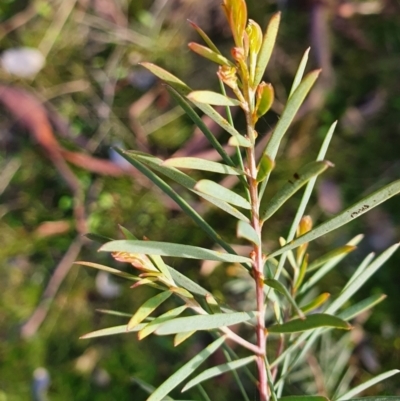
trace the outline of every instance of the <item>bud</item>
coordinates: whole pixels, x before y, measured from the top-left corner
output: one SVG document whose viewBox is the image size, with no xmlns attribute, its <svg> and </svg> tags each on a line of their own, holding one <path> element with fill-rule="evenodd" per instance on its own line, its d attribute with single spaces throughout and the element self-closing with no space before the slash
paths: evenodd
<svg viewBox="0 0 400 401">
<path fill-rule="evenodd" d="M 158 271 L 151 261 L 147 255 L 143 254 L 123 252 L 113 252 L 112 255 L 114 259 L 120 262 L 129 263 L 139 270 L 150 271 L 158 272 Z"/>
<path fill-rule="evenodd" d="M 308 232 L 312 229 L 312 225 L 313 226 L 311 217 L 308 215 L 306 215 L 302 217 L 302 218 L 297 229 L 297 235 L 298 237 Z"/>
<path fill-rule="evenodd" d="M 224 66 L 220 66 L 218 71 L 217 74 L 220 80 L 226 85 L 233 89 L 237 89 L 237 69 L 236 67 Z"/>
<path fill-rule="evenodd" d="M 271 107 L 273 103 L 274 99 L 274 90 L 271 84 L 268 84 L 262 81 L 258 86 L 256 92 L 256 108 L 255 106 L 256 121 L 260 117 L 264 115 Z"/>
<path fill-rule="evenodd" d="M 307 215 L 306 215 L 302 217 L 302 218 L 297 229 L 297 237 L 303 235 L 311 230 L 313 225 L 311 217 Z M 297 262 L 300 266 L 301 265 L 306 251 L 309 243 L 307 242 L 298 247 L 297 250 L 297 256 L 296 254 Z"/>
</svg>

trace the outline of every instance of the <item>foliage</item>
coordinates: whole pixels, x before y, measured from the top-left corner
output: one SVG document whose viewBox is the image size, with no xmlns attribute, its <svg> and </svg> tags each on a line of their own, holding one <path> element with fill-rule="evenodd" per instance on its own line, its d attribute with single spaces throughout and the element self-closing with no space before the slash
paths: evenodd
<svg viewBox="0 0 400 401">
<path fill-rule="evenodd" d="M 32 130 L 0 103 L 0 237 L 3 245 L 0 253 L 1 293 L 0 309 L 1 335 L 0 398 L 15 401 L 30 399 L 32 375 L 38 367 L 45 367 L 50 375 L 49 399 L 69 400 L 145 399 L 140 380 L 158 384 L 209 341 L 208 334 L 202 331 L 175 349 L 167 336 L 152 336 L 138 343 L 131 334 L 87 341 L 78 340 L 79 334 L 122 323 L 120 317 L 96 310 L 121 310 L 130 315 L 156 290 L 143 288 L 133 294 L 120 278 L 109 280 L 106 272 L 70 267 L 63 258 L 77 248 L 73 193 Z M 183 156 L 209 152 L 209 147 L 192 132 L 192 123 L 166 92 L 137 62 L 141 60 L 156 62 L 196 88 L 215 88 L 215 67 L 186 49 L 185 43 L 194 39 L 186 22 L 187 16 L 208 31 L 225 55 L 231 42 L 219 16 L 220 2 L 211 1 L 85 0 L 5 0 L 0 2 L 0 59 L 9 50 L 28 47 L 43 51 L 47 62 L 34 77 L 20 78 L 0 68 L 1 85 L 32 95 L 40 109 L 23 106 L 23 115 L 40 115 L 49 120 L 56 140 L 65 148 L 124 166 L 108 149 L 115 144 L 142 151 L 146 146 L 161 159 L 170 158 L 176 150 Z M 397 56 L 400 50 L 399 5 L 393 0 L 381 3 L 364 0 L 352 3 L 287 1 L 263 2 L 248 0 L 249 14 L 265 27 L 271 14 L 281 8 L 284 17 L 266 75 L 277 93 L 273 110 L 257 121 L 260 139 L 265 138 L 282 113 L 279 100 L 287 99 L 300 57 L 311 41 L 310 64 L 324 70 L 283 140 L 280 153 L 285 151 L 269 181 L 269 192 L 274 193 L 291 173 L 312 160 L 333 119 L 340 119 L 328 155 L 336 164 L 319 179 L 307 213 L 320 222 L 340 210 L 340 197 L 346 205 L 398 177 L 398 134 L 399 86 Z M 315 344 L 323 370 L 309 358 L 304 370 L 299 364 L 288 383 L 287 393 L 300 393 L 299 380 L 311 391 L 318 377 L 340 365 L 349 369 L 341 387 L 363 383 L 376 374 L 400 366 L 400 324 L 397 301 L 400 253 L 396 253 L 347 305 L 388 293 L 387 301 L 379 303 L 372 315 L 368 310 L 351 322 L 356 327 L 334 348 L 333 339 Z M 123 224 L 140 236 L 211 248 L 212 244 L 161 192 L 148 191 L 149 182 L 130 172 L 118 180 L 83 163 L 71 167 L 85 197 L 88 228 L 109 238 L 121 238 L 116 223 Z M 355 251 L 316 283 L 322 293 L 335 293 L 345 284 L 365 255 L 372 250 L 379 253 L 398 237 L 399 215 L 396 197 L 348 225 L 316 240 L 309 250 L 318 257 L 350 240 L 361 231 L 367 233 Z M 198 277 L 199 261 L 176 258 L 168 263 L 197 281 L 236 310 L 249 309 L 253 302 L 252 283 L 245 271 L 233 265 L 215 268 L 217 262 L 203 262 Z M 236 244 L 234 219 L 226 219 L 220 210 L 171 184 L 199 212 L 208 219 L 224 238 Z M 290 225 L 300 194 L 296 194 L 272 218 L 264 244 L 267 249 L 276 249 L 275 239 Z M 218 399 L 241 398 L 229 375 L 221 377 L 216 388 L 212 380 L 203 384 Z M 96 254 L 96 244 L 86 241 L 80 251 L 80 259 L 118 266 L 107 253 Z M 393 378 L 367 389 L 366 394 L 399 394 L 399 382 Z M 67 273 L 56 293 L 48 299 L 48 289 L 59 275 L 60 267 Z M 217 135 L 225 135 L 204 116 L 203 121 Z M 243 132 L 243 117 L 237 112 L 234 124 Z M 327 388 L 335 387 L 336 374 L 327 379 Z M 157 314 L 175 304 L 172 296 Z M 326 194 L 330 204 L 336 204 L 336 212 L 327 207 Z M 25 329 L 33 322 L 35 326 L 27 336 Z M 194 171 L 190 174 L 197 180 L 202 177 Z M 212 358 L 222 358 L 219 350 Z"/>
<path fill-rule="evenodd" d="M 199 331 L 211 331 L 214 340 L 155 389 L 148 386 L 151 401 L 161 400 L 177 387 L 219 348 L 224 346 L 226 362 L 204 371 L 190 381 L 183 390 L 197 385 L 205 400 L 210 399 L 199 382 L 251 364 L 256 365 L 256 377 L 247 369 L 250 383 L 246 383 L 239 374 L 233 374 L 245 400 L 250 386 L 257 386 L 261 401 L 281 399 L 293 371 L 300 366 L 304 368 L 308 351 L 330 334 L 331 329 L 351 330 L 349 321 L 382 300 L 382 296 L 368 298 L 350 307 L 346 303 L 398 248 L 399 244 L 391 246 L 374 259 L 368 256 L 341 291 L 328 302 L 329 294 L 315 292 L 315 284 L 353 250 L 361 239 L 360 235 L 317 259 L 307 252 L 310 242 L 350 222 L 400 192 L 400 180 L 395 181 L 362 198 L 353 205 L 314 228 L 311 217 L 304 214 L 317 178 L 333 164 L 324 159 L 336 125 L 332 124 L 326 135 L 316 160 L 294 171 L 287 183 L 271 195 L 267 185 L 276 163 L 280 145 L 290 125 L 320 73 L 318 69 L 305 75 L 308 50 L 304 54 L 281 116 L 266 144 L 258 139 L 256 124 L 274 105 L 274 87 L 262 80 L 274 47 L 281 14 L 272 16 L 264 35 L 258 23 L 248 19 L 245 0 L 225 0 L 223 6 L 234 41 L 230 58 L 223 56 L 215 44 L 196 24 L 192 25 L 208 46 L 191 43 L 189 49 L 220 66 L 217 74 L 221 85 L 221 93 L 193 89 L 164 69 L 150 63 L 141 64 L 167 84 L 171 95 L 204 134 L 224 163 L 218 163 L 199 158 L 161 159 L 144 152 L 115 150 L 177 203 L 182 209 L 221 249 L 211 249 L 190 245 L 138 239 L 125 228 L 120 228 L 125 239 L 105 242 L 99 251 L 110 252 L 115 260 L 130 264 L 141 272 L 138 276 L 97 264 L 81 262 L 86 265 L 135 281 L 132 287 L 149 286 L 161 292 L 147 299 L 130 318 L 124 330 L 138 332 L 139 340 L 151 334 L 160 336 L 174 334 L 174 344 L 178 345 Z M 242 281 L 252 281 L 256 301 L 247 309 L 240 312 L 220 301 L 207 290 L 166 263 L 162 257 L 206 260 L 240 265 L 247 275 Z M 233 243 L 223 239 L 207 220 L 192 207 L 181 193 L 172 186 L 174 182 L 227 213 L 226 219 L 236 218 L 237 237 L 243 239 L 250 250 L 249 256 L 238 254 Z M 305 189 L 287 237 L 280 239 L 280 248 L 270 251 L 263 245 L 270 232 L 270 218 L 305 185 Z M 349 399 L 376 383 L 396 374 L 398 370 L 392 370 L 351 389 L 341 381 L 335 381 L 326 396 L 333 400 Z M 236 149 L 233 157 L 204 124 L 192 105 L 197 107 L 230 135 L 227 145 Z M 240 107 L 244 113 L 246 124 L 244 135 L 233 123 L 230 107 Z M 173 295 L 180 300 L 182 306 L 170 309 L 155 318 L 149 316 Z M 121 333 L 125 326 L 118 326 L 88 334 L 86 338 Z M 217 173 L 227 175 L 235 180 L 236 192 L 220 183 Z M 181 171 L 186 169 L 214 173 L 198 179 Z M 303 382 L 298 384 L 309 400 L 322 398 L 311 395 L 319 389 L 309 391 Z M 240 358 L 229 344 L 234 344 L 252 355 Z M 338 380 L 347 375 L 342 366 L 334 370 Z M 226 106 L 226 118 L 212 106 Z"/>
</svg>

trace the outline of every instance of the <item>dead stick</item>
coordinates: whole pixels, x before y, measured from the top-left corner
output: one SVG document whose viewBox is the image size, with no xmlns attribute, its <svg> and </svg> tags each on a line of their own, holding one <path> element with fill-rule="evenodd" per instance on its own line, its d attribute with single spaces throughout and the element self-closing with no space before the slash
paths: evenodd
<svg viewBox="0 0 400 401">
<path fill-rule="evenodd" d="M 53 274 L 49 281 L 43 294 L 40 302 L 31 316 L 24 324 L 21 328 L 20 335 L 24 338 L 30 338 L 35 334 L 45 319 L 52 303 L 58 291 L 58 290 L 76 259 L 84 243 L 84 238 L 79 234 L 70 245 L 67 251 L 55 269 Z"/>
</svg>

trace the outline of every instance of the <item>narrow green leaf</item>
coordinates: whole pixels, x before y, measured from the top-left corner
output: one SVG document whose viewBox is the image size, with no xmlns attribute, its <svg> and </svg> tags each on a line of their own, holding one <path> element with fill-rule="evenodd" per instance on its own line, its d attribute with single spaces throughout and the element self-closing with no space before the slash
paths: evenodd
<svg viewBox="0 0 400 401">
<path fill-rule="evenodd" d="M 398 243 L 390 247 L 386 250 L 380 255 L 358 276 L 354 279 L 350 285 L 346 287 L 332 303 L 328 307 L 325 312 L 328 313 L 334 313 L 345 304 L 350 297 L 357 292 L 360 287 L 387 261 L 393 254 L 398 248 L 400 244 Z"/>
<path fill-rule="evenodd" d="M 121 225 L 118 225 L 118 227 L 121 232 L 125 238 L 125 239 L 132 240 L 137 240 L 137 237 L 133 235 L 130 231 Z M 114 239 L 109 239 L 112 240 Z M 107 242 L 109 242 L 108 240 Z"/>
<path fill-rule="evenodd" d="M 75 264 L 93 268 L 99 270 L 104 271 L 113 275 L 133 281 L 140 281 L 140 278 L 128 273 L 121 271 L 117 269 L 113 268 L 103 265 L 95 263 L 82 261 L 77 261 L 73 263 Z"/>
<path fill-rule="evenodd" d="M 255 313 L 251 312 L 248 313 L 244 312 L 238 312 L 234 313 L 222 313 L 210 315 L 199 315 L 187 317 L 182 317 L 170 320 L 160 325 L 154 333 L 158 335 L 164 335 L 175 334 L 181 332 L 218 329 L 225 326 L 229 326 L 247 321 L 255 317 Z"/>
<path fill-rule="evenodd" d="M 343 293 L 354 281 L 357 278 L 361 275 L 370 264 L 371 262 L 375 257 L 375 253 L 371 251 L 371 253 L 367 255 L 359 265 L 345 285 L 342 290 Z"/>
<path fill-rule="evenodd" d="M 329 299 L 330 295 L 329 293 L 323 293 L 318 296 L 310 302 L 305 305 L 300 307 L 303 312 L 306 313 L 312 311 L 316 309 L 326 302 Z M 340 316 L 338 316 L 344 320 L 348 320 Z"/>
<path fill-rule="evenodd" d="M 167 87 L 167 89 L 171 95 L 183 109 L 204 134 L 207 139 L 220 155 L 225 163 L 235 168 L 235 165 L 224 149 L 207 126 L 188 102 L 178 91 L 171 87 Z M 208 113 L 204 113 L 208 115 L 214 111 L 216 114 L 215 118 L 219 121 L 216 121 L 222 128 L 229 131 L 230 129 L 230 134 L 239 138 L 239 142 L 248 147 L 249 142 L 243 137 L 234 129 L 232 130 L 232 126 L 210 106 L 203 105 L 203 108 L 208 108 Z M 199 103 L 199 108 L 201 108 L 201 104 Z"/>
<path fill-rule="evenodd" d="M 143 328 L 139 331 L 138 336 L 139 340 L 141 340 L 149 335 L 155 331 L 160 324 L 166 321 L 176 317 L 180 315 L 183 311 L 187 309 L 187 305 L 184 305 L 170 310 L 163 314 L 159 316 L 150 322 Z"/>
<path fill-rule="evenodd" d="M 211 61 L 221 65 L 224 66 L 233 66 L 232 62 L 218 52 L 218 53 L 207 47 L 199 44 L 195 42 L 191 42 L 187 45 L 192 51 L 205 58 Z"/>
<path fill-rule="evenodd" d="M 384 294 L 376 294 L 347 308 L 343 311 L 337 314 L 337 316 L 342 319 L 347 321 L 357 316 L 367 310 L 371 309 L 372 307 L 386 299 L 387 296 Z"/>
<path fill-rule="evenodd" d="M 194 91 L 190 93 L 187 97 L 190 101 L 195 102 L 217 106 L 239 106 L 242 104 L 239 100 L 228 97 L 216 92 L 204 90 L 197 90 L 199 91 Z"/>
<path fill-rule="evenodd" d="M 279 397 L 278 401 L 328 401 L 330 400 L 326 397 L 322 396 L 285 396 L 280 398 Z"/>
<path fill-rule="evenodd" d="M 115 252 L 121 251 L 122 252 L 148 254 L 155 255 L 177 257 L 193 259 L 212 260 L 223 262 L 238 263 L 251 263 L 251 258 L 220 252 L 198 247 L 187 245 L 153 241 L 116 240 L 103 245 L 98 251 Z"/>
<path fill-rule="evenodd" d="M 128 333 L 126 324 L 122 325 L 121 325 L 104 329 L 98 330 L 84 335 L 79 338 L 81 339 L 87 339 L 101 337 L 113 335 L 118 334 L 126 334 Z M 141 324 L 137 326 L 132 330 L 129 332 L 137 331 L 141 330 L 145 325 L 146 324 Z"/>
<path fill-rule="evenodd" d="M 214 314 L 221 313 L 221 308 L 217 301 L 211 294 L 207 294 L 205 298 L 205 299 L 208 309 L 207 311 L 211 314 Z"/>
<path fill-rule="evenodd" d="M 203 104 L 196 101 L 192 101 L 193 105 L 194 104 L 202 111 L 225 130 L 233 136 L 236 137 L 239 144 L 244 147 L 250 147 L 251 143 L 248 139 L 244 138 L 232 125 L 209 105 Z M 151 63 L 144 62 L 146 63 L 141 63 L 142 66 L 146 68 L 159 78 L 163 80 L 173 88 L 181 95 L 186 96 L 193 90 L 182 81 L 170 73 L 163 69 Z"/>
<path fill-rule="evenodd" d="M 315 284 L 323 277 L 335 267 L 344 259 L 347 254 L 342 254 L 331 259 L 327 262 L 321 267 L 303 284 L 299 290 L 299 294 L 303 294 L 308 290 L 314 288 Z M 346 245 L 355 246 L 359 244 L 364 237 L 362 234 L 360 234 L 350 240 Z"/>
<path fill-rule="evenodd" d="M 400 396 L 367 396 L 369 397 L 356 398 L 346 399 L 349 401 L 400 401 Z"/>
<path fill-rule="evenodd" d="M 102 244 L 111 240 L 113 240 L 113 238 L 106 237 L 98 234 L 92 233 L 88 233 L 84 235 L 84 236 L 91 240 L 99 243 Z"/>
<path fill-rule="evenodd" d="M 127 330 L 130 331 L 133 329 L 147 317 L 160 305 L 172 295 L 172 291 L 164 291 L 149 299 L 140 307 L 132 317 L 128 323 Z"/>
<path fill-rule="evenodd" d="M 235 254 L 235 252 L 232 247 L 223 240 L 220 235 L 216 233 L 214 229 L 205 221 L 203 217 L 196 212 L 192 207 L 167 184 L 143 164 L 132 158 L 128 158 L 121 149 L 116 148 L 115 150 L 122 156 L 127 159 L 130 163 L 148 178 L 180 206 L 183 211 L 212 239 L 228 252 Z M 250 266 L 244 265 L 245 269 L 250 269 Z"/>
<path fill-rule="evenodd" d="M 203 133 L 204 135 L 213 147 L 220 155 L 223 161 L 230 166 L 234 167 L 235 165 L 231 159 L 222 146 L 215 137 L 204 122 L 195 111 L 184 97 L 177 92 L 173 87 L 167 86 L 167 90 L 174 99 L 182 108 L 195 124 Z"/>
<path fill-rule="evenodd" d="M 212 354 L 224 343 L 226 337 L 220 337 L 200 352 L 194 356 L 191 360 L 184 365 L 155 390 L 147 400 L 148 401 L 162 401 L 166 395 L 183 381 L 191 374 Z"/>
<path fill-rule="evenodd" d="M 289 243 L 271 254 L 270 256 L 276 256 L 288 250 L 293 249 L 307 242 L 311 241 L 336 229 L 360 216 L 400 192 L 400 180 L 397 180 L 376 191 L 348 208 L 331 219 L 321 224 L 309 232 Z"/>
<path fill-rule="evenodd" d="M 297 88 L 299 85 L 303 77 L 306 65 L 307 64 L 310 47 L 305 51 L 305 52 L 300 63 L 295 76 L 292 86 L 289 96 L 290 97 Z"/>
<path fill-rule="evenodd" d="M 243 238 L 249 241 L 258 246 L 261 246 L 260 239 L 253 227 L 247 222 L 241 221 L 239 221 L 237 225 L 237 229 L 236 234 L 238 238 Z"/>
<path fill-rule="evenodd" d="M 174 285 L 175 284 L 171 276 L 167 266 L 165 264 L 161 257 L 157 255 L 149 255 L 150 258 L 154 264 L 158 269 L 167 279 L 170 283 Z M 135 236 L 128 230 L 124 227 L 120 225 L 118 225 L 119 228 L 121 232 L 122 232 L 126 240 L 137 240 L 137 237 Z"/>
<path fill-rule="evenodd" d="M 191 88 L 187 86 L 184 82 L 169 72 L 158 66 L 152 63 L 147 62 L 143 62 L 139 64 L 147 69 L 159 78 L 164 81 L 176 90 L 181 94 L 185 96 L 191 92 Z"/>
<path fill-rule="evenodd" d="M 246 199 L 234 192 L 213 181 L 209 180 L 199 180 L 195 186 L 195 189 L 200 192 L 212 196 L 230 204 L 247 209 L 251 209 L 250 203 Z"/>
<path fill-rule="evenodd" d="M 132 377 L 131 380 L 131 381 L 139 386 L 142 390 L 148 394 L 150 394 L 155 391 L 155 387 L 144 381 L 136 377 Z M 163 398 L 163 401 L 173 401 L 175 400 L 168 396 L 167 396 Z"/>
<path fill-rule="evenodd" d="M 209 105 L 198 102 L 192 100 L 192 103 L 202 111 L 214 121 L 221 127 L 235 138 L 239 146 L 244 147 L 250 147 L 252 146 L 250 141 L 239 133 L 228 121 L 217 112 L 214 108 Z"/>
<path fill-rule="evenodd" d="M 308 93 L 318 77 L 320 70 L 315 70 L 308 74 L 303 80 L 288 100 L 280 119 L 277 124 L 267 145 L 264 153 L 268 155 L 274 161 L 281 141 L 293 119 Z"/>
<path fill-rule="evenodd" d="M 296 312 L 298 316 L 302 319 L 305 319 L 305 316 L 303 312 L 299 307 L 294 299 L 287 289 L 282 283 L 277 280 L 273 279 L 265 279 L 264 282 L 266 285 L 273 288 L 280 293 L 285 296 Z"/>
<path fill-rule="evenodd" d="M 173 167 L 165 165 L 163 160 L 149 154 L 137 151 L 122 151 L 129 162 L 132 158 L 136 159 L 145 164 L 151 168 L 159 172 L 175 181 L 184 187 L 191 190 L 195 187 L 196 181 L 188 175 Z"/>
<path fill-rule="evenodd" d="M 189 338 L 194 334 L 197 332 L 195 331 L 191 331 L 187 332 L 177 333 L 174 338 L 174 347 L 176 347 L 185 341 Z"/>
<path fill-rule="evenodd" d="M 234 175 L 243 175 L 244 172 L 236 168 L 231 167 L 227 165 L 216 162 L 210 161 L 205 159 L 193 157 L 177 157 L 168 159 L 163 162 L 163 165 L 170 167 L 173 167 L 185 169 L 191 169 L 211 172 L 223 174 Z"/>
<path fill-rule="evenodd" d="M 259 162 L 258 168 L 257 181 L 258 182 L 262 182 L 271 172 L 275 166 L 275 162 L 268 156 L 265 154 L 263 154 Z"/>
<path fill-rule="evenodd" d="M 125 158 L 129 161 L 136 159 L 173 180 L 192 192 L 206 200 L 212 204 L 230 214 L 240 220 L 249 221 L 249 219 L 235 208 L 226 202 L 214 196 L 209 194 L 204 193 L 195 189 L 196 181 L 186 174 L 173 167 L 168 166 L 160 159 L 150 155 L 144 154 L 142 152 L 132 151 L 127 151 Z"/>
<path fill-rule="evenodd" d="M 102 309 L 96 309 L 96 312 L 103 313 L 101 314 L 105 314 L 122 317 L 127 317 L 131 318 L 132 316 L 132 314 L 131 313 L 127 313 L 118 311 Z"/>
<path fill-rule="evenodd" d="M 210 292 L 205 289 L 181 273 L 170 266 L 168 266 L 169 269 L 172 276 L 174 280 L 177 284 L 178 285 L 188 290 L 190 293 L 199 295 L 204 297 Z"/>
<path fill-rule="evenodd" d="M 262 45 L 258 55 L 253 86 L 256 87 L 261 81 L 271 56 L 275 43 L 279 26 L 281 14 L 280 11 L 272 16 L 263 39 Z"/>
<path fill-rule="evenodd" d="M 349 400 L 354 396 L 369 388 L 374 385 L 378 383 L 399 373 L 400 371 L 400 370 L 395 369 L 379 375 L 372 379 L 371 379 L 366 382 L 362 384 L 357 386 L 343 395 L 342 395 L 335 400 L 336 401 Z"/>
<path fill-rule="evenodd" d="M 326 161 L 316 161 L 308 164 L 299 169 L 298 173 L 295 173 L 291 179 L 269 200 L 265 205 L 261 204 L 261 213 L 260 211 L 261 220 L 264 221 L 271 217 L 281 206 L 303 186 L 312 178 L 324 172 L 331 164 Z"/>
<path fill-rule="evenodd" d="M 175 284 L 170 273 L 168 268 L 161 257 L 158 255 L 149 255 L 150 258 L 154 264 L 166 278 L 170 284 L 174 285 Z"/>
<path fill-rule="evenodd" d="M 349 245 L 345 245 L 335 249 L 316 259 L 311 263 L 310 264 L 307 269 L 307 272 L 310 272 L 318 268 L 326 263 L 330 260 L 338 256 L 345 255 L 353 251 L 358 248 L 355 246 Z"/>
<path fill-rule="evenodd" d="M 221 53 L 217 47 L 212 41 L 209 37 L 197 24 L 190 20 L 188 20 L 189 23 L 196 31 L 201 37 L 211 50 L 212 50 L 216 53 L 220 54 Z"/>
<path fill-rule="evenodd" d="M 312 314 L 308 316 L 304 320 L 300 319 L 295 319 L 282 324 L 277 324 L 270 327 L 266 330 L 270 333 L 289 333 L 302 332 L 304 331 L 322 327 L 330 327 L 338 329 L 348 330 L 351 329 L 351 325 L 339 318 L 335 316 L 323 313 L 319 313 L 317 314 Z"/>
<path fill-rule="evenodd" d="M 253 356 L 248 357 L 237 360 L 216 366 L 212 368 L 206 370 L 191 380 L 186 384 L 182 390 L 183 393 L 188 390 L 194 386 L 202 382 L 227 372 L 230 372 L 237 369 L 247 365 L 252 362 L 257 358 Z"/>
</svg>

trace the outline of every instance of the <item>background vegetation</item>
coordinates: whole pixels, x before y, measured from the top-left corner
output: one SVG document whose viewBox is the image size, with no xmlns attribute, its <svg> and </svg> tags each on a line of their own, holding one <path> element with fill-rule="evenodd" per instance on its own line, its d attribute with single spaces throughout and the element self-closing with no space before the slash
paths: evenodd
<svg viewBox="0 0 400 401">
<path fill-rule="evenodd" d="M 132 290 L 105 276 L 70 264 L 77 259 L 113 264 L 106 255 L 96 253 L 98 244 L 80 239 L 84 230 L 115 238 L 119 237 L 117 224 L 122 224 L 140 237 L 144 235 L 152 239 L 206 245 L 204 235 L 160 193 L 149 191 L 150 183 L 129 169 L 109 150 L 112 145 L 153 152 L 163 157 L 174 155 L 178 148 L 187 155 L 208 151 L 203 143 L 194 141 L 192 125 L 153 77 L 136 65 L 141 59 L 158 63 L 196 88 L 216 86 L 215 70 L 187 50 L 186 42 L 197 39 L 186 22 L 187 17 L 202 26 L 222 48 L 231 40 L 224 31 L 217 1 L 41 0 L 2 0 L 0 4 L 0 44 L 2 67 L 0 71 L 0 242 L 0 400 L 25 400 L 31 398 L 32 376 L 36 368 L 45 367 L 51 376 L 49 400 L 80 400 L 145 399 L 133 376 L 157 385 L 186 356 L 194 354 L 199 343 L 210 341 L 205 334 L 174 349 L 169 338 L 155 337 L 138 342 L 134 334 L 87 341 L 77 339 L 83 333 L 122 322 L 119 317 L 97 314 L 94 309 L 111 309 L 132 312 L 145 297 L 144 290 Z M 325 73 L 292 128 L 285 147 L 288 163 L 273 174 L 278 186 L 288 172 L 314 158 L 323 134 L 336 118 L 340 121 L 327 158 L 336 164 L 320 183 L 311 214 L 316 218 L 329 216 L 366 192 L 398 178 L 400 170 L 400 83 L 397 76 L 400 50 L 400 5 L 396 0 L 340 2 L 248 1 L 250 15 L 265 26 L 272 12 L 282 8 L 283 18 L 277 48 L 266 76 L 275 85 L 278 101 L 262 124 L 265 137 L 276 120 L 302 53 L 311 43 L 314 68 L 321 65 Z M 400 367 L 399 262 L 398 252 L 363 291 L 372 294 L 381 290 L 389 296 L 370 316 L 364 316 L 366 331 L 358 326 L 351 335 L 357 351 L 351 361 L 358 369 L 355 384 L 383 370 Z M 317 247 L 340 244 L 360 232 L 367 236 L 345 266 L 321 282 L 322 289 L 331 291 L 345 282 L 353 270 L 352 264 L 362 259 L 370 250 L 379 251 L 400 239 L 399 201 L 396 197 L 352 224 L 348 230 L 317 240 Z M 5 51 L 23 46 L 39 49 L 46 59 L 45 67 L 33 75 L 24 78 L 11 73 L 5 62 Z M 235 280 L 235 267 L 213 269 L 202 265 L 205 286 L 213 286 L 213 293 L 222 298 L 222 289 Z M 400 394 L 400 386 L 395 378 L 371 390 L 369 394 Z M 277 214 L 270 232 L 286 232 L 292 216 Z M 219 399 L 229 396 L 229 378 L 221 382 Z M 232 284 L 227 296 L 229 302 L 246 302 L 232 292 Z M 199 265 L 182 266 L 175 260 L 174 267 L 198 270 Z M 226 225 L 224 235 L 233 237 L 234 227 Z M 275 245 L 277 238 L 272 235 L 264 240 Z M 211 209 L 212 216 L 218 227 L 218 213 Z"/>
</svg>

